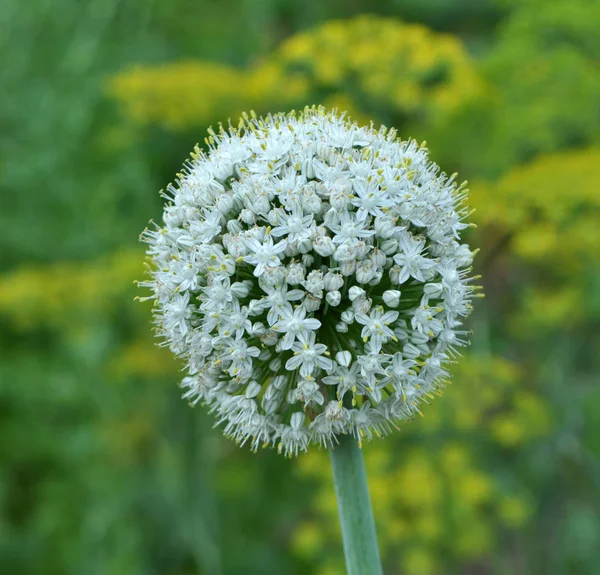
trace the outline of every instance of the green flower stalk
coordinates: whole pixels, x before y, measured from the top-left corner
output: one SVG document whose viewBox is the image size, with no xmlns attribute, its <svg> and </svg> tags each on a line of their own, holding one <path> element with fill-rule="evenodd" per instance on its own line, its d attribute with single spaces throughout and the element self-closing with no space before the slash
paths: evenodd
<svg viewBox="0 0 600 575">
<path fill-rule="evenodd" d="M 346 435 L 340 438 L 340 444 L 335 448 L 331 449 L 330 454 L 339 513 L 345 557 L 348 575 L 381 575 L 382 572 L 376 533 L 369 495 L 366 475 L 362 453 L 357 441 L 351 436 Z"/>
</svg>

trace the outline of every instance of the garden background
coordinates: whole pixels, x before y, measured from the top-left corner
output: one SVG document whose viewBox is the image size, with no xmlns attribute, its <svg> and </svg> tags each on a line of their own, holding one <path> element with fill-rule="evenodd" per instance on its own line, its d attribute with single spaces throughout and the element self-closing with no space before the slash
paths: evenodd
<svg viewBox="0 0 600 575">
<path fill-rule="evenodd" d="M 3 0 L 0 12 L 0 230 L 0 570 L 5 573 L 61 575 L 342 575 L 343 559 L 327 454 L 316 450 L 290 462 L 269 449 L 254 455 L 225 439 L 202 408 L 191 409 L 179 398 L 180 365 L 152 339 L 149 304 L 135 303 L 135 280 L 143 277 L 144 251 L 137 234 L 162 211 L 159 194 L 212 123 L 236 119 L 242 110 L 283 111 L 314 103 L 346 109 L 358 121 L 397 126 L 401 135 L 427 141 L 436 162 L 470 182 L 475 223 L 468 241 L 481 248 L 474 264 L 486 294 L 469 321 L 474 342 L 454 370 L 454 383 L 418 418 L 387 439 L 364 447 L 386 575 L 594 575 L 600 563 L 600 16 L 600 0 L 186 0 L 126 2 L 122 0 Z"/>
</svg>

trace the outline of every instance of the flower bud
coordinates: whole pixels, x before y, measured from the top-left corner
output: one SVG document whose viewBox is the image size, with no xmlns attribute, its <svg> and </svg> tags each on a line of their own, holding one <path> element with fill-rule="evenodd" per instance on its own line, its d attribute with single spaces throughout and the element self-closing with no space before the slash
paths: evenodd
<svg viewBox="0 0 600 575">
<path fill-rule="evenodd" d="M 372 286 L 376 286 L 380 283 L 383 276 L 383 270 L 377 269 L 379 270 L 374 271 L 374 273 L 373 278 L 367 283 Z"/>
<path fill-rule="evenodd" d="M 349 328 L 348 329 L 348 324 L 347 324 L 343 322 L 338 322 L 340 323 L 336 324 L 335 328 L 338 333 L 347 333 Z"/>
<path fill-rule="evenodd" d="M 302 256 L 302 262 L 305 267 L 306 265 L 306 268 L 310 268 L 314 262 L 314 257 L 310 255 L 307 254 Z"/>
<path fill-rule="evenodd" d="M 241 224 L 238 220 L 229 220 L 227 223 L 227 228 L 230 233 L 236 235 L 234 234 L 239 234 L 243 229 L 243 228 Z"/>
<path fill-rule="evenodd" d="M 348 295 L 351 302 L 352 302 L 357 299 L 357 298 L 365 295 L 365 290 L 357 286 L 352 286 L 349 290 Z"/>
<path fill-rule="evenodd" d="M 400 283 L 400 279 L 402 270 L 401 270 L 400 266 L 394 265 L 396 266 L 391 267 L 389 271 L 389 276 L 392 283 L 395 284 L 399 285 Z"/>
<path fill-rule="evenodd" d="M 301 412 L 296 412 L 292 414 L 290 423 L 293 429 L 297 430 L 301 428 L 303 426 L 305 418 L 305 414 Z"/>
<path fill-rule="evenodd" d="M 279 390 L 284 390 L 288 382 L 286 376 L 282 375 L 275 377 L 272 383 L 273 386 Z"/>
<path fill-rule="evenodd" d="M 372 247 L 365 242 L 361 241 L 356 244 L 355 252 L 357 260 L 358 259 L 364 259 L 368 254 L 372 248 Z"/>
<path fill-rule="evenodd" d="M 253 381 L 246 387 L 245 397 L 249 398 L 253 398 L 257 396 L 262 390 L 262 386 L 255 381 Z"/>
<path fill-rule="evenodd" d="M 402 352 L 405 357 L 409 359 L 416 359 L 421 355 L 421 351 L 414 345 L 410 343 L 407 343 L 403 348 Z"/>
<path fill-rule="evenodd" d="M 375 277 L 375 273 L 374 264 L 368 260 L 358 262 L 356 270 L 356 278 L 359 283 L 364 284 L 368 283 Z"/>
<path fill-rule="evenodd" d="M 303 305 L 307 312 L 312 312 L 317 311 L 320 307 L 322 299 L 311 294 L 307 294 L 307 295 L 303 301 Z"/>
<path fill-rule="evenodd" d="M 247 297 L 250 291 L 250 287 L 246 283 L 238 282 L 234 282 L 231 286 L 231 291 L 232 295 L 239 299 L 243 299 Z"/>
<path fill-rule="evenodd" d="M 352 357 L 351 353 L 348 351 L 343 351 L 336 353 L 336 354 L 335 358 L 338 364 L 343 367 L 349 367 Z"/>
<path fill-rule="evenodd" d="M 356 262 L 354 261 L 345 261 L 340 263 L 339 269 L 343 276 L 347 277 L 353 275 L 356 269 Z"/>
<path fill-rule="evenodd" d="M 281 408 L 281 401 L 279 400 L 271 400 L 265 402 L 264 407 L 265 411 L 267 415 L 272 415 L 277 413 Z"/>
<path fill-rule="evenodd" d="M 323 297 L 324 284 L 323 275 L 322 271 L 313 270 L 302 283 L 302 284 L 308 292 L 319 298 Z"/>
<path fill-rule="evenodd" d="M 458 246 L 457 247 L 454 256 L 459 267 L 467 267 L 471 265 L 473 261 L 473 253 L 467 244 L 463 244 Z"/>
<path fill-rule="evenodd" d="M 259 322 L 257 322 L 252 325 L 252 329 L 251 331 L 254 336 L 258 336 L 262 335 L 266 333 L 266 329 L 263 323 Z"/>
<path fill-rule="evenodd" d="M 373 263 L 375 267 L 382 268 L 386 263 L 387 259 L 385 253 L 381 250 L 376 248 L 369 254 L 369 258 Z"/>
<path fill-rule="evenodd" d="M 331 226 L 336 224 L 338 220 L 338 215 L 337 210 L 333 207 L 331 208 L 325 212 L 323 220 L 324 220 L 324 224 L 328 227 L 332 227 Z"/>
<path fill-rule="evenodd" d="M 263 344 L 267 346 L 271 346 L 275 345 L 278 341 L 279 338 L 277 333 L 275 331 L 271 330 L 267 330 L 265 333 L 260 336 L 260 340 Z"/>
<path fill-rule="evenodd" d="M 440 283 L 429 283 L 424 286 L 423 290 L 424 294 L 430 298 L 438 298 L 442 295 L 443 291 L 443 285 Z"/>
<path fill-rule="evenodd" d="M 350 308 L 341 313 L 341 320 L 347 324 L 351 324 L 354 320 L 354 311 Z"/>
<path fill-rule="evenodd" d="M 387 306 L 394 308 L 398 307 L 400 300 L 401 292 L 397 290 L 387 290 L 383 293 L 382 298 Z"/>
<path fill-rule="evenodd" d="M 272 384 L 268 385 L 266 390 L 264 396 L 266 400 L 271 401 L 276 399 L 281 396 L 281 391 L 279 390 L 271 383 Z"/>
<path fill-rule="evenodd" d="M 282 360 L 280 356 L 276 356 L 269 364 L 269 368 L 271 371 L 278 372 L 281 368 L 282 364 Z"/>
<path fill-rule="evenodd" d="M 323 257 L 327 257 L 333 254 L 335 250 L 335 246 L 331 238 L 324 236 L 318 236 L 313 242 L 313 247 L 315 252 Z"/>
<path fill-rule="evenodd" d="M 267 266 L 261 278 L 261 283 L 265 285 L 265 286 L 274 287 L 281 284 L 285 281 L 287 271 L 285 267 L 281 266 L 271 267 Z"/>
<path fill-rule="evenodd" d="M 320 212 L 321 208 L 321 200 L 315 193 L 308 195 L 303 199 L 303 207 L 306 212 L 316 214 Z"/>
<path fill-rule="evenodd" d="M 331 306 L 335 307 L 339 305 L 341 301 L 341 293 L 338 291 L 331 291 L 326 294 L 326 300 Z"/>
<path fill-rule="evenodd" d="M 298 251 L 302 254 L 307 254 L 311 252 L 313 248 L 313 244 L 310 238 L 305 238 L 297 243 L 297 247 Z"/>
<path fill-rule="evenodd" d="M 398 241 L 394 239 L 389 239 L 382 242 L 380 247 L 383 252 L 387 255 L 391 255 L 396 253 L 398 250 Z"/>
<path fill-rule="evenodd" d="M 273 227 L 279 226 L 282 220 L 282 216 L 286 213 L 282 208 L 275 208 L 270 210 L 267 217 L 269 224 Z"/>
<path fill-rule="evenodd" d="M 355 313 L 364 313 L 364 314 L 368 313 L 371 308 L 372 300 L 363 296 L 362 296 L 355 299 L 352 303 L 352 308 Z"/>
<path fill-rule="evenodd" d="M 256 214 L 252 211 L 249 209 L 245 208 L 240 211 L 239 219 L 243 222 L 248 225 L 253 225 L 256 221 Z"/>
<path fill-rule="evenodd" d="M 334 259 L 340 263 L 345 262 L 354 262 L 357 257 L 357 248 L 346 242 L 336 248 L 335 252 L 333 254 Z"/>
<path fill-rule="evenodd" d="M 304 280 L 306 271 L 304 265 L 298 262 L 293 262 L 288 265 L 287 278 L 287 283 L 291 285 L 298 285 Z"/>
<path fill-rule="evenodd" d="M 219 211 L 223 214 L 228 214 L 232 209 L 234 205 L 234 200 L 231 194 L 220 194 L 217 200 L 217 204 L 216 206 Z"/>
<path fill-rule="evenodd" d="M 385 215 L 376 217 L 374 223 L 374 227 L 379 237 L 386 239 L 391 237 L 395 231 L 395 225 L 391 216 Z"/>
<path fill-rule="evenodd" d="M 324 286 L 325 290 L 330 291 L 335 291 L 340 289 L 344 284 L 344 280 L 342 276 L 338 273 L 329 271 L 324 275 Z"/>
</svg>

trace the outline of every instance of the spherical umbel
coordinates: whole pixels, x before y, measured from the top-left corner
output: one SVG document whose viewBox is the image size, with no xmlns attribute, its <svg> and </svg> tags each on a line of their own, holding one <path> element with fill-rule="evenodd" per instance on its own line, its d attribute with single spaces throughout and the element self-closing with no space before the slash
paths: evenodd
<svg viewBox="0 0 600 575">
<path fill-rule="evenodd" d="M 455 347 L 466 344 L 460 322 L 470 312 L 473 293 L 469 276 L 472 253 L 459 234 L 467 225 L 466 190 L 429 160 L 427 150 L 413 141 L 400 141 L 393 130 L 357 126 L 339 114 L 309 107 L 301 113 L 279 114 L 262 119 L 245 116 L 237 128 L 210 133 L 208 154 L 196 149 L 174 186 L 168 187 L 163 226 L 142 233 L 152 263 L 151 280 L 141 283 L 154 291 L 157 328 L 175 354 L 186 360 L 188 374 L 182 382 L 188 401 L 207 403 L 233 439 L 252 446 L 277 445 L 285 454 L 296 454 L 312 443 L 328 446 L 336 442 L 337 434 L 354 434 L 359 440 L 383 434 L 419 411 L 419 404 L 431 398 L 448 376 L 445 366 Z"/>
</svg>

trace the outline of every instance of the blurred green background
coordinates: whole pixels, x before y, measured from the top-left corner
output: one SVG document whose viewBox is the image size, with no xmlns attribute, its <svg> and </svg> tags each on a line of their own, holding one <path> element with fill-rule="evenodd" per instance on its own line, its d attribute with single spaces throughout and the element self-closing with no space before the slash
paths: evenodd
<svg viewBox="0 0 600 575">
<path fill-rule="evenodd" d="M 341 543 L 327 454 L 316 451 L 290 462 L 268 450 L 254 455 L 221 437 L 209 414 L 186 406 L 177 387 L 181 366 L 152 340 L 149 305 L 132 302 L 143 269 L 143 250 L 136 238 L 149 219 L 161 217 L 159 194 L 209 125 L 251 109 L 263 114 L 315 103 L 346 108 L 357 121 L 394 125 L 403 136 L 427 141 L 436 162 L 470 182 L 476 227 L 468 241 L 481 248 L 475 264 L 486 293 L 470 320 L 474 341 L 454 371 L 454 384 L 416 420 L 391 437 L 364 447 L 386 575 L 597 574 L 600 566 L 600 24 L 600 0 L 186 0 L 125 2 L 121 0 L 3 0 L 0 12 L 0 228 L 0 569 L 2 573 L 76 575 L 342 575 Z"/>
</svg>

